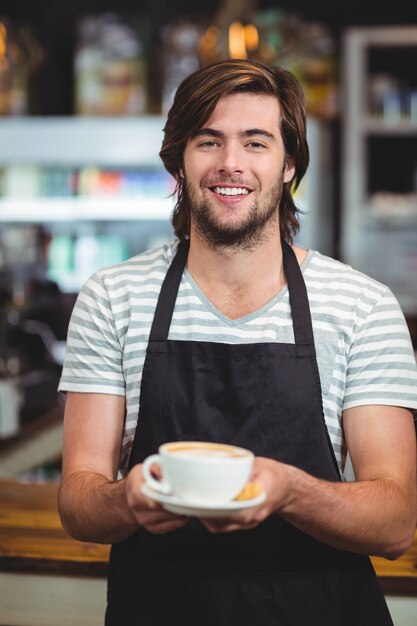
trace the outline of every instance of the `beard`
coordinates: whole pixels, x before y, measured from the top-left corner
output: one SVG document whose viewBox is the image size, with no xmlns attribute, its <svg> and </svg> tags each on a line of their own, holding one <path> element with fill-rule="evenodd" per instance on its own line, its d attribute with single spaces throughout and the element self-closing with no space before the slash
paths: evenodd
<svg viewBox="0 0 417 626">
<path fill-rule="evenodd" d="M 236 224 L 223 224 L 217 217 L 209 200 L 197 201 L 195 187 L 189 182 L 185 180 L 185 188 L 192 219 L 197 233 L 212 248 L 224 247 L 248 250 L 256 248 L 267 238 L 268 226 L 279 219 L 279 206 L 283 189 L 283 179 L 284 173 L 282 172 L 277 182 L 269 191 L 261 203 L 254 202 L 247 213 L 245 218 Z M 239 185 L 239 181 L 229 180 L 233 184 Z M 217 180 L 216 184 L 222 184 Z"/>
</svg>

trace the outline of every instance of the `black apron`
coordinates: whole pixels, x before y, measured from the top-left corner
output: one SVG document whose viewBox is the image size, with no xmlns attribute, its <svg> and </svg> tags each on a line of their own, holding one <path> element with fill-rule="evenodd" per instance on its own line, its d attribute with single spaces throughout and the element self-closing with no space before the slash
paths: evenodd
<svg viewBox="0 0 417 626">
<path fill-rule="evenodd" d="M 309 624 L 324 626 L 393 626 L 374 571 L 368 557 L 333 549 L 315 540 L 274 514 L 254 529 L 222 534 L 212 534 L 196 519 L 192 519 L 181 529 L 162 535 L 155 535 L 142 528 L 130 538 L 111 547 L 106 626 L 305 626 Z M 167 340 L 179 286 L 188 254 L 189 242 L 184 242 L 179 247 L 162 286 L 151 330 L 142 376 L 138 422 L 129 463 L 130 467 L 141 462 L 164 442 L 183 440 L 217 441 L 250 448 L 255 454 L 294 465 L 322 479 L 339 482 L 340 476 L 323 415 L 321 392 L 307 293 L 299 265 L 290 245 L 283 243 L 284 265 L 288 286 L 296 344 L 263 343 L 234 345 L 210 342 Z"/>
</svg>

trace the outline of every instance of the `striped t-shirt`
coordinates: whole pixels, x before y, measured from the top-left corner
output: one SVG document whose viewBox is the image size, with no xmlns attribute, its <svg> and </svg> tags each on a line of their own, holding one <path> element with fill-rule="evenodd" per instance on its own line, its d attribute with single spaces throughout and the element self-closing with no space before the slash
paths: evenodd
<svg viewBox="0 0 417 626">
<path fill-rule="evenodd" d="M 301 267 L 308 292 L 320 375 L 325 420 L 338 463 L 342 473 L 346 455 L 342 429 L 342 410 L 361 405 L 378 404 L 417 408 L 417 368 L 407 325 L 396 299 L 387 287 L 348 266 L 314 251 L 309 251 Z M 163 246 L 143 253 L 125 262 L 99 271 L 88 280 L 80 292 L 70 322 L 67 341 L 67 351 L 59 391 L 67 391 L 115 394 L 126 397 L 126 416 L 120 463 L 120 471 L 125 474 L 138 417 L 141 376 L 150 329 L 160 288 L 178 243 L 173 241 Z M 180 285 L 169 333 L 169 339 L 241 343 L 266 342 L 295 343 L 287 287 L 283 288 L 273 299 L 257 311 L 237 320 L 231 320 L 218 311 L 205 296 L 186 269 Z"/>
</svg>

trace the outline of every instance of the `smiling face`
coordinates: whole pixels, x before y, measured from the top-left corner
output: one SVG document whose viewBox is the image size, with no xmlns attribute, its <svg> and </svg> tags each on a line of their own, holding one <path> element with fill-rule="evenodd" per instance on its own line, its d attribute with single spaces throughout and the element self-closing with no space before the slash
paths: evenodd
<svg viewBox="0 0 417 626">
<path fill-rule="evenodd" d="M 244 92 L 225 96 L 220 99 L 210 119 L 188 141 L 185 147 L 182 172 L 191 212 L 191 229 L 213 246 L 239 246 L 250 247 L 262 240 L 262 235 L 271 230 L 279 235 L 279 205 L 283 183 L 291 181 L 295 168 L 285 162 L 285 153 L 280 131 L 280 111 L 277 99 L 272 96 Z"/>
</svg>

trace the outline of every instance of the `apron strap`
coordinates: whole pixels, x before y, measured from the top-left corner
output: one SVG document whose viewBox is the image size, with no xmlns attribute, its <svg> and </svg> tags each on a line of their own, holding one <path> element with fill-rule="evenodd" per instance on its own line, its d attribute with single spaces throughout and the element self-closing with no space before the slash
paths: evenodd
<svg viewBox="0 0 417 626">
<path fill-rule="evenodd" d="M 308 296 L 303 276 L 295 254 L 292 248 L 286 241 L 282 240 L 282 244 L 284 267 L 288 285 L 290 306 L 292 315 L 295 340 L 296 346 L 314 346 L 314 338 Z"/>
<path fill-rule="evenodd" d="M 189 240 L 184 240 L 179 243 L 176 254 L 168 270 L 162 285 L 157 304 L 149 337 L 150 341 L 162 341 L 167 339 L 180 283 L 188 255 L 189 247 Z"/>
<path fill-rule="evenodd" d="M 288 242 L 282 241 L 284 267 L 288 285 L 290 304 L 292 314 L 295 340 L 296 346 L 314 346 L 314 339 L 307 293 L 303 276 L 294 252 Z M 161 288 L 150 333 L 149 340 L 156 341 L 163 341 L 167 339 L 180 283 L 188 255 L 190 243 L 188 239 L 179 243 L 177 252 L 167 272 Z"/>
</svg>

